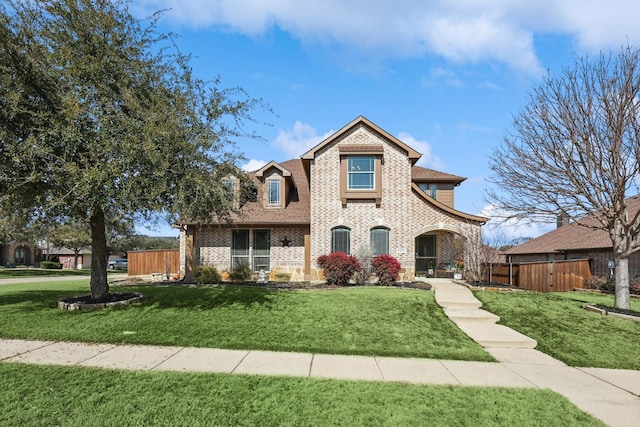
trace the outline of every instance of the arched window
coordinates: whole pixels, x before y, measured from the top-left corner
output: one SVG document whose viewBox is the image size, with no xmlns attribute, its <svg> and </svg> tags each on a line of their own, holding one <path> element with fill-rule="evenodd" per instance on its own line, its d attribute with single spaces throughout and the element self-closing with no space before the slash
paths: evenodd
<svg viewBox="0 0 640 427">
<path fill-rule="evenodd" d="M 374 256 L 385 254 L 389 254 L 389 229 L 384 227 L 375 227 L 370 230 L 370 239 L 371 251 Z"/>
<path fill-rule="evenodd" d="M 26 249 L 23 247 L 19 247 L 15 249 L 14 258 L 14 263 L 18 265 L 25 265 L 26 263 Z"/>
<path fill-rule="evenodd" d="M 345 227 L 336 227 L 331 230 L 331 252 L 343 252 L 349 255 L 350 253 L 350 229 Z"/>
</svg>

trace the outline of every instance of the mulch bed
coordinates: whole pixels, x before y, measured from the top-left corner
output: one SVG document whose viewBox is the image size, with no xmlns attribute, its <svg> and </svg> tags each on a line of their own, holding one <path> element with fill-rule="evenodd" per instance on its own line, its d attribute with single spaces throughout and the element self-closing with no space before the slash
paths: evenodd
<svg viewBox="0 0 640 427">
<path fill-rule="evenodd" d="M 214 284 L 205 284 L 201 285 L 179 281 L 143 282 L 138 280 L 126 279 L 128 280 L 113 282 L 112 285 L 125 286 L 146 285 L 150 284 L 157 285 L 201 287 L 222 286 L 248 286 L 259 287 L 272 290 L 318 290 L 333 289 L 357 287 L 362 285 L 337 286 L 329 285 L 323 282 L 289 282 L 285 283 L 273 282 L 263 282 L 251 281 L 240 283 L 225 282 Z M 397 282 L 391 287 L 398 288 L 402 288 L 428 290 L 432 288 L 430 284 L 422 282 Z M 367 284 L 366 286 L 379 286 L 375 284 Z"/>
</svg>

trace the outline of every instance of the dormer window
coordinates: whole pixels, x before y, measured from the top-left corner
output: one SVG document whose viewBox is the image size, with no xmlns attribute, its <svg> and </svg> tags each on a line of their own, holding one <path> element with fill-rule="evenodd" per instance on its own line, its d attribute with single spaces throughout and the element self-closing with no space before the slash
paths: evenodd
<svg viewBox="0 0 640 427">
<path fill-rule="evenodd" d="M 281 205 L 281 193 L 280 189 L 281 185 L 281 181 L 278 179 L 270 179 L 267 181 L 268 187 L 268 205 Z"/>
<path fill-rule="evenodd" d="M 347 168 L 348 174 L 348 190 L 375 190 L 375 165 L 374 156 L 349 156 Z"/>
</svg>

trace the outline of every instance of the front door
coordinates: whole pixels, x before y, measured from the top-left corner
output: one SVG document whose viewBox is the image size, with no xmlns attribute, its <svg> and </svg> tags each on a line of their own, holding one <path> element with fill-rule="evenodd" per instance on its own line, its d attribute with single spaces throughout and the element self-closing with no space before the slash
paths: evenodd
<svg viewBox="0 0 640 427">
<path fill-rule="evenodd" d="M 415 266 L 416 274 L 420 273 L 425 274 L 434 274 L 437 259 L 436 258 L 436 235 L 421 235 L 416 238 L 415 243 L 416 253 Z"/>
</svg>

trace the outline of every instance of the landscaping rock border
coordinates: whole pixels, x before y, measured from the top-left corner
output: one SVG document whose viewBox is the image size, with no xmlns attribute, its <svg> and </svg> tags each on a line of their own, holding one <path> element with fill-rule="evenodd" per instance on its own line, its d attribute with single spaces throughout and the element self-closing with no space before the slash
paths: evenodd
<svg viewBox="0 0 640 427">
<path fill-rule="evenodd" d="M 626 319 L 640 322 L 640 313 L 631 310 L 627 310 L 617 309 L 596 304 L 597 305 L 588 304 L 584 306 L 585 310 L 589 311 L 603 315 L 609 315 Z"/>
<path fill-rule="evenodd" d="M 63 298 L 58 301 L 58 307 L 61 309 L 71 311 L 93 311 L 111 307 L 129 305 L 135 303 L 141 303 L 144 299 L 144 294 L 137 292 L 128 292 L 126 293 L 110 293 L 104 301 L 98 301 L 92 298 L 90 294 L 77 297 L 71 297 Z"/>
</svg>

